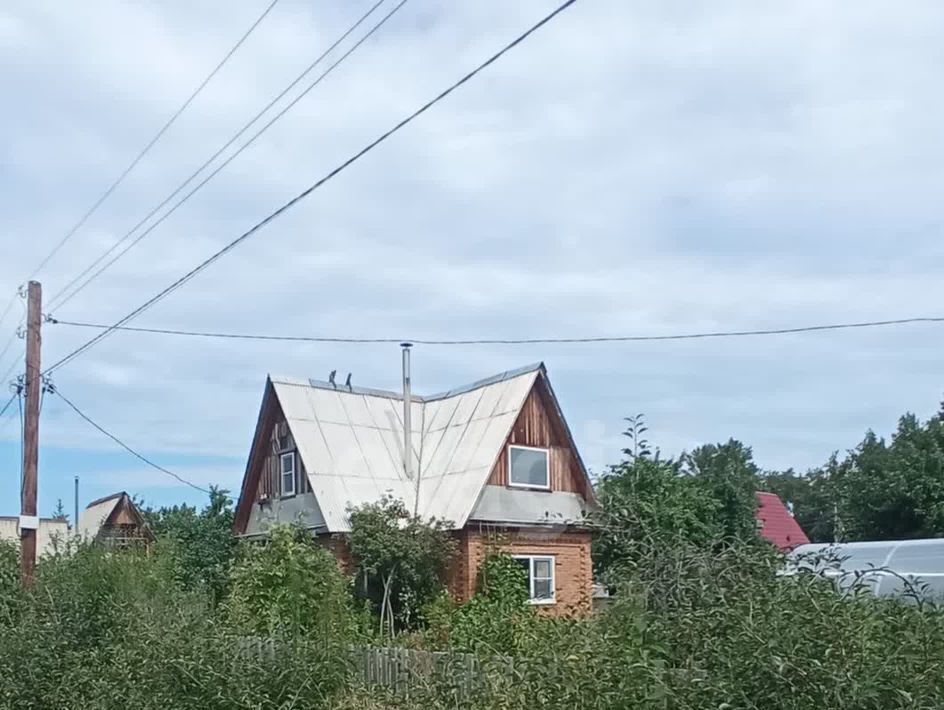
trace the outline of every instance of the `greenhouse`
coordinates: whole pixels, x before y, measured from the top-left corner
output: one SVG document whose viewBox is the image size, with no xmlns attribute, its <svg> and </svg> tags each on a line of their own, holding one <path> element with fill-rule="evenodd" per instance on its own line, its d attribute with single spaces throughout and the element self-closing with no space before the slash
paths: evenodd
<svg viewBox="0 0 944 710">
<path fill-rule="evenodd" d="M 914 540 L 814 544 L 801 545 L 790 552 L 784 574 L 795 574 L 801 571 L 811 571 L 835 580 L 842 590 L 868 589 L 877 596 L 891 596 L 909 598 L 944 600 L 944 539 L 918 539 Z"/>
</svg>

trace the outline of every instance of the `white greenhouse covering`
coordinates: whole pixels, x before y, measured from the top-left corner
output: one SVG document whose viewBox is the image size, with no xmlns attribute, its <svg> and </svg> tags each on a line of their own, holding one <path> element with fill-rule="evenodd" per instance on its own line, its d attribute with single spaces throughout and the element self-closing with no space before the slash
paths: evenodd
<svg viewBox="0 0 944 710">
<path fill-rule="evenodd" d="M 886 541 L 800 545 L 789 554 L 786 574 L 793 574 L 802 570 L 813 571 L 836 580 L 840 588 L 848 590 L 858 586 L 868 589 L 878 596 L 909 596 L 912 591 L 924 598 L 944 601 L 944 539 L 920 539 L 916 540 Z"/>
</svg>

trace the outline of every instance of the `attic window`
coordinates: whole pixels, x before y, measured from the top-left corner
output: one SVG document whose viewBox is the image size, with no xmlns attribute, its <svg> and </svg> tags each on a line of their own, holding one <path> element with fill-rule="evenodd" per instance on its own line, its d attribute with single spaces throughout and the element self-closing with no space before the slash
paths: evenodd
<svg viewBox="0 0 944 710">
<path fill-rule="evenodd" d="M 281 496 L 291 496 L 296 494 L 295 483 L 296 476 L 295 467 L 295 452 L 289 452 L 280 455 L 281 491 Z"/>
<path fill-rule="evenodd" d="M 509 486 L 548 490 L 550 486 L 549 477 L 549 453 L 547 449 L 511 445 L 509 449 Z"/>
</svg>

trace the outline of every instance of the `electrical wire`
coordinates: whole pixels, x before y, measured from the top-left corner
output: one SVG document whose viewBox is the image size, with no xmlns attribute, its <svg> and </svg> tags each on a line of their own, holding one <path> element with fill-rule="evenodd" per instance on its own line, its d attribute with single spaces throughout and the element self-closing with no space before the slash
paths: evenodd
<svg viewBox="0 0 944 710">
<path fill-rule="evenodd" d="M 13 372 L 20 363 L 25 355 L 17 358 L 3 375 L 0 379 L 0 383 L 4 382 Z"/>
<path fill-rule="evenodd" d="M 53 258 L 111 195 L 169 129 L 236 52 L 271 11 L 280 0 L 272 0 L 260 15 L 186 100 L 171 116 L 131 162 L 73 226 L 66 233 L 34 270 L 29 277 L 30 280 Z"/>
<path fill-rule="evenodd" d="M 312 336 L 272 335 L 198 331 L 128 326 L 111 326 L 104 324 L 69 321 L 50 318 L 50 323 L 76 327 L 105 330 L 110 328 L 119 331 L 205 338 L 328 343 L 375 344 L 403 343 L 407 342 L 419 345 L 455 346 L 478 345 L 578 344 L 683 340 L 789 334 L 924 323 L 944 323 L 944 317 L 914 317 L 888 320 L 827 324 L 782 328 L 750 330 L 714 331 L 678 334 L 574 337 L 499 338 L 459 339 L 452 340 L 438 339 L 434 340 L 407 338 L 368 338 Z"/>
<path fill-rule="evenodd" d="M 46 374 L 66 364 L 105 338 L 117 328 L 124 325 L 188 282 L 192 278 L 306 198 L 321 186 L 328 182 L 459 88 L 522 42 L 578 0 L 567 0 L 554 10 L 486 60 L 382 134 L 276 210 L 162 290 L 103 331 L 56 362 L 47 370 Z"/>
<path fill-rule="evenodd" d="M 159 465 L 130 447 L 119 438 L 94 421 L 60 392 L 58 388 L 50 385 L 49 391 L 57 395 L 79 416 L 94 428 L 134 456 L 149 466 L 163 473 L 196 490 L 209 494 L 210 491 Z"/>
<path fill-rule="evenodd" d="M 4 415 L 13 402 L 18 397 L 18 393 L 14 392 L 12 395 L 3 406 L 0 410 L 0 418 Z"/>
<path fill-rule="evenodd" d="M 378 0 L 349 28 L 284 89 L 188 177 L 177 188 L 93 262 L 54 295 L 49 306 L 59 308 L 66 304 L 168 218 L 290 110 L 391 18 L 408 0 L 403 0 L 367 32 L 363 37 L 241 146 L 140 234 L 122 250 L 96 270 L 98 266 L 183 190 L 236 141 L 271 108 L 314 69 L 387 0 Z M 90 273 L 89 277 L 67 294 L 77 283 Z"/>
<path fill-rule="evenodd" d="M 19 335 L 19 325 L 6 342 L 2 350 L 0 350 L 0 361 L 2 361 L 16 340 Z M 7 378 L 5 374 L 0 380 L 1 382 Z"/>
<path fill-rule="evenodd" d="M 23 312 L 18 324 L 0 351 L 0 362 L 2 362 L 7 353 L 14 343 L 17 338 L 22 338 L 21 329 L 26 320 L 27 314 L 26 293 L 25 288 L 22 286 L 17 289 L 15 296 L 20 298 Z M 7 372 L 0 378 L 0 382 L 5 381 L 16 366 L 20 358 L 17 356 Z"/>
</svg>

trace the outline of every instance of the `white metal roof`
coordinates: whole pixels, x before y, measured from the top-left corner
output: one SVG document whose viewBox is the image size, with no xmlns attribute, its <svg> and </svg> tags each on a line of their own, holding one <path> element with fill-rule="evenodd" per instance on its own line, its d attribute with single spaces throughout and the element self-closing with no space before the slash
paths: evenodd
<svg viewBox="0 0 944 710">
<path fill-rule="evenodd" d="M 347 508 L 376 501 L 386 493 L 400 499 L 424 515 L 450 521 L 456 528 L 463 526 L 475 506 L 495 462 L 525 400 L 543 366 L 538 364 L 504 373 L 449 392 L 427 397 L 413 395 L 411 418 L 412 478 L 407 478 L 403 468 L 402 393 L 338 386 L 323 382 L 280 377 L 269 377 L 291 431 L 328 529 L 332 532 L 348 532 Z"/>
<path fill-rule="evenodd" d="M 77 527 L 78 537 L 86 539 L 95 539 L 102 526 L 112 513 L 124 494 L 118 493 L 107 497 L 94 501 L 80 513 Z"/>
</svg>

